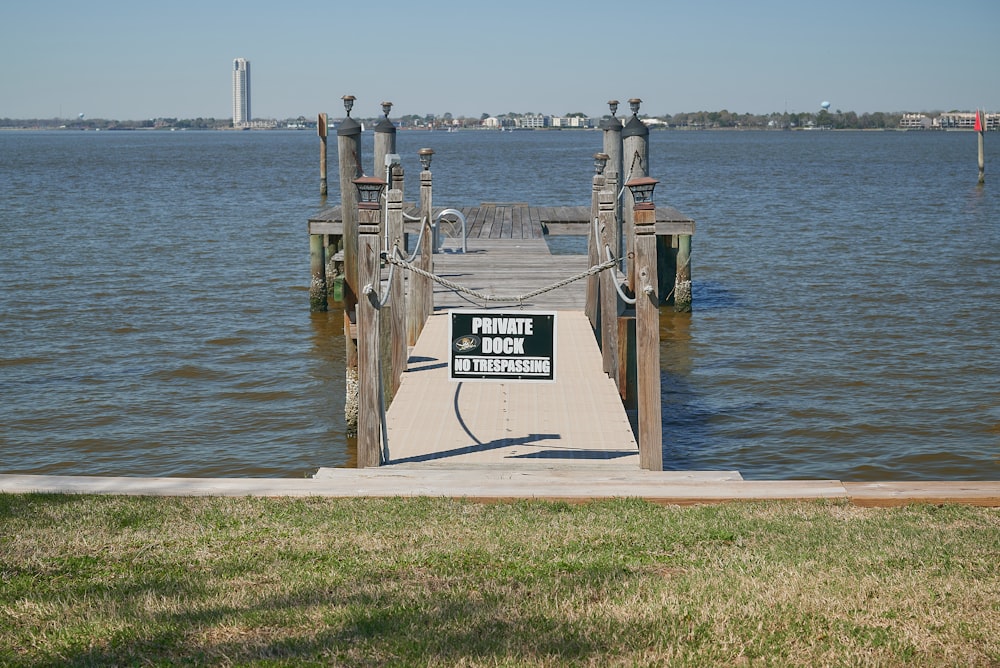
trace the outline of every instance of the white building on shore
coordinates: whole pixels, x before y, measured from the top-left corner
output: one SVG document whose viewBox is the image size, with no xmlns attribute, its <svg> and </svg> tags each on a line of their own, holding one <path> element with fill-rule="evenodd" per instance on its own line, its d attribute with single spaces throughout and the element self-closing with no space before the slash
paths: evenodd
<svg viewBox="0 0 1000 668">
<path fill-rule="evenodd" d="M 233 127 L 248 127 L 252 119 L 251 108 L 250 77 L 250 62 L 244 58 L 236 58 L 233 62 L 232 94 L 233 98 Z"/>
</svg>

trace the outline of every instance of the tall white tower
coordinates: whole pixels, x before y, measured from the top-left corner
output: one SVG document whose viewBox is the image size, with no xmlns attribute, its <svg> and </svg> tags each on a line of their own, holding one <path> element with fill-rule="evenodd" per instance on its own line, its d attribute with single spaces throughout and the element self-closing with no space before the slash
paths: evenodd
<svg viewBox="0 0 1000 668">
<path fill-rule="evenodd" d="M 233 62 L 233 127 L 246 127 L 251 120 L 250 63 L 246 58 L 236 58 Z"/>
</svg>

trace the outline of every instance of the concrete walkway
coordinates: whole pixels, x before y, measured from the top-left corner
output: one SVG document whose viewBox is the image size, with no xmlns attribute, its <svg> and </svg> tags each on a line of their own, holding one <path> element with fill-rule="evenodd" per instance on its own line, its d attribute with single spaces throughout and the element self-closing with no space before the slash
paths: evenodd
<svg viewBox="0 0 1000 668">
<path fill-rule="evenodd" d="M 736 472 L 662 472 L 560 468 L 514 469 L 492 466 L 460 468 L 391 466 L 377 469 L 322 468 L 311 478 L 294 479 L 258 478 L 159 478 L 22 475 L 0 475 L 0 493 L 45 493 L 167 496 L 354 497 L 439 497 L 486 501 L 536 499 L 578 502 L 615 498 L 640 498 L 663 504 L 688 504 L 756 500 L 793 500 L 844 499 L 861 506 L 892 506 L 913 503 L 956 503 L 1000 508 L 1000 481 L 972 482 L 904 482 L 844 483 L 834 480 L 746 481 Z"/>
</svg>

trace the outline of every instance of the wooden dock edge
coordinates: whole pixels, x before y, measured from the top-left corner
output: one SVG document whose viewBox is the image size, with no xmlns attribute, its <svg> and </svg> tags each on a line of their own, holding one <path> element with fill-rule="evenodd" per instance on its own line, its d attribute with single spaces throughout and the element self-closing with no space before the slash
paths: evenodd
<svg viewBox="0 0 1000 668">
<path fill-rule="evenodd" d="M 15 494 L 38 493 L 161 496 L 362 497 L 441 497 L 483 502 L 501 502 L 527 499 L 579 503 L 612 498 L 641 498 L 656 504 L 682 505 L 769 500 L 845 500 L 862 507 L 883 507 L 913 504 L 959 504 L 1000 508 L 1000 481 L 937 481 L 844 483 L 834 480 L 788 480 L 746 481 L 734 472 L 680 472 L 557 470 L 395 469 L 391 466 L 377 469 L 321 468 L 313 478 L 189 478 L 71 476 L 0 474 L 0 493 Z"/>
</svg>

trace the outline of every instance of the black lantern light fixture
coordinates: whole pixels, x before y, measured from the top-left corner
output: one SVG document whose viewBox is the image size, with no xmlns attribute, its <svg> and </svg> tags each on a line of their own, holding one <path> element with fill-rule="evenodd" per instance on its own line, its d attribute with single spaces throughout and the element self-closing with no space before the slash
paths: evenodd
<svg viewBox="0 0 1000 668">
<path fill-rule="evenodd" d="M 342 98 L 345 109 L 348 117 L 349 117 L 355 101 L 355 96 L 351 95 L 344 95 Z"/>
<path fill-rule="evenodd" d="M 358 207 L 361 209 L 381 209 L 380 198 L 386 186 L 386 181 L 373 176 L 363 176 L 353 180 L 358 192 Z"/>
<path fill-rule="evenodd" d="M 638 98 L 631 98 L 629 101 L 630 109 L 634 117 L 638 115 L 639 110 L 642 100 Z"/>
<path fill-rule="evenodd" d="M 421 164 L 424 171 L 429 171 L 431 165 L 432 157 L 434 153 L 433 149 L 427 148 L 423 148 L 418 151 L 419 160 Z"/>
<path fill-rule="evenodd" d="M 384 101 L 380 104 L 385 118 L 387 118 L 391 110 L 393 103 L 388 101 Z"/>
<path fill-rule="evenodd" d="M 598 175 L 602 175 L 606 167 L 609 158 L 608 154 L 599 152 L 594 154 L 594 161 L 595 173 Z"/>
<path fill-rule="evenodd" d="M 646 209 L 654 207 L 653 200 L 653 191 L 659 180 L 646 176 L 648 177 L 637 177 L 630 180 L 626 184 L 632 194 L 635 206 L 634 209 Z"/>
<path fill-rule="evenodd" d="M 617 111 L 619 104 L 619 100 L 609 100 L 608 102 L 609 108 L 611 112 L 612 117 L 614 117 Z"/>
</svg>

